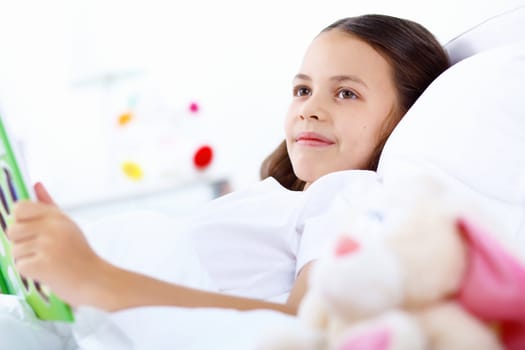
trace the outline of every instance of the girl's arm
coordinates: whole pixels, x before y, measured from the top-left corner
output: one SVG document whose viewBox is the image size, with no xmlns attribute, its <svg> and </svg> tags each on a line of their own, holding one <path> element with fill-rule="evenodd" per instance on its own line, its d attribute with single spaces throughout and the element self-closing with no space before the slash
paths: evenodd
<svg viewBox="0 0 525 350">
<path fill-rule="evenodd" d="M 262 309 L 269 309 L 291 314 L 296 314 L 298 306 L 306 290 L 307 282 L 310 266 L 306 265 L 299 274 L 287 302 L 283 304 L 268 302 L 261 300 L 232 296 L 204 291 L 173 284 L 119 268 L 102 259 L 92 250 L 78 226 L 57 207 L 42 186 L 38 183 L 34 188 L 39 202 L 24 201 L 17 203 L 13 211 L 15 221 L 8 229 L 8 235 L 12 243 L 12 253 L 15 259 L 17 268 L 22 275 L 39 281 L 46 285 L 63 299 L 73 305 L 90 305 L 110 311 L 139 306 L 168 305 L 186 307 L 212 307 L 233 308 L 241 310 Z"/>
<path fill-rule="evenodd" d="M 269 309 L 291 314 L 296 314 L 298 305 L 305 291 L 308 267 L 304 269 L 298 277 L 289 298 L 285 304 L 268 302 L 257 299 L 246 298 L 204 291 L 162 281 L 144 275 L 121 269 L 99 259 L 98 272 L 94 281 L 90 281 L 89 293 L 92 297 L 91 304 L 110 311 L 139 306 L 168 305 L 186 307 L 208 307 L 231 308 L 240 310 Z"/>
</svg>

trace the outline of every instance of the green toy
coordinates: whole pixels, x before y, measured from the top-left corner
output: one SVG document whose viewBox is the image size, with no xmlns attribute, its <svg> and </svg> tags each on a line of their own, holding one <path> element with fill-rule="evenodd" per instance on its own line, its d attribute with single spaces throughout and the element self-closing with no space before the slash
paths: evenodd
<svg viewBox="0 0 525 350">
<path fill-rule="evenodd" d="M 18 162 L 3 120 L 0 115 L 0 293 L 16 295 L 26 300 L 39 319 L 46 320 L 73 322 L 74 318 L 71 307 L 42 285 L 35 281 L 23 278 L 16 270 L 13 258 L 11 254 L 11 245 L 5 233 L 8 226 L 12 223 L 13 219 L 11 210 L 14 203 L 18 200 L 31 198 L 21 169 Z"/>
</svg>

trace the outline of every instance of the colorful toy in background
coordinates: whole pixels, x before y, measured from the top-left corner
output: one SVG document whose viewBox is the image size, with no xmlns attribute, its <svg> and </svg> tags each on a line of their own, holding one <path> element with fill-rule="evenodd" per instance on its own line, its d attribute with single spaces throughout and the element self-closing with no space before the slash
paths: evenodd
<svg viewBox="0 0 525 350">
<path fill-rule="evenodd" d="M 136 181 L 140 180 L 143 178 L 144 174 L 142 167 L 138 163 L 131 161 L 124 161 L 121 167 L 124 174 L 126 176 L 130 179 Z"/>
<path fill-rule="evenodd" d="M 118 123 L 120 126 L 124 126 L 131 122 L 133 118 L 133 114 L 130 112 L 125 112 L 118 117 Z"/>
<path fill-rule="evenodd" d="M 211 163 L 213 159 L 213 150 L 211 146 L 207 145 L 201 145 L 195 152 L 193 156 L 193 164 L 196 169 L 203 170 L 207 168 Z"/>
<path fill-rule="evenodd" d="M 148 101 L 141 104 L 139 99 L 130 97 L 127 109 L 117 116 L 114 145 L 117 153 L 117 159 L 120 176 L 131 182 L 145 182 L 149 181 L 189 179 L 200 176 L 208 171 L 214 162 L 215 152 L 210 132 L 207 131 L 207 118 L 203 115 L 201 105 L 193 100 L 177 108 L 164 106 L 160 101 Z"/>
</svg>

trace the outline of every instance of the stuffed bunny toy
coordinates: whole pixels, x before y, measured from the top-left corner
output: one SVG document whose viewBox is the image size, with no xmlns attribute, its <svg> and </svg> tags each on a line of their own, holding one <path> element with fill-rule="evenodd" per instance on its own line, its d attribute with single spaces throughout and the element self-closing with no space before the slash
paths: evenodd
<svg viewBox="0 0 525 350">
<path fill-rule="evenodd" d="M 309 289 L 300 306 L 298 316 L 305 327 L 296 332 L 282 330 L 262 346 L 263 349 L 313 349 L 422 350 L 505 349 L 512 350 L 525 349 L 525 266 L 497 238 L 480 229 L 477 222 L 483 220 L 436 181 L 429 178 L 412 179 L 393 188 L 382 188 L 362 203 L 359 210 L 347 214 L 338 237 L 328 248 L 325 255 L 316 262 L 311 272 Z"/>
</svg>

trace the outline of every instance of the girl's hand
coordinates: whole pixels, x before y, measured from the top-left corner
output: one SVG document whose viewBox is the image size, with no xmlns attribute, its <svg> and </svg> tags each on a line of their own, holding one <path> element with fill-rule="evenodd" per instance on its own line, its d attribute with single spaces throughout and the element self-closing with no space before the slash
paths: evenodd
<svg viewBox="0 0 525 350">
<path fill-rule="evenodd" d="M 89 245 L 78 226 L 54 203 L 42 184 L 38 183 L 34 186 L 38 202 L 22 201 L 16 203 L 13 209 L 14 223 L 8 228 L 7 233 L 12 243 L 12 252 L 17 269 L 24 277 L 36 280 L 49 287 L 53 292 L 72 305 L 92 304 L 94 280 L 103 261 L 96 255 Z"/>
</svg>

